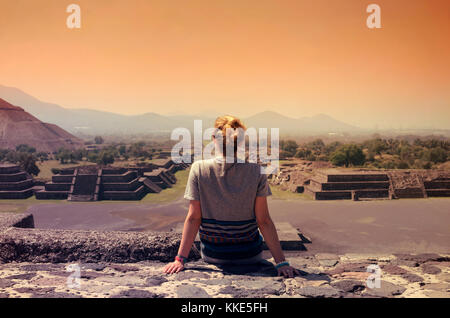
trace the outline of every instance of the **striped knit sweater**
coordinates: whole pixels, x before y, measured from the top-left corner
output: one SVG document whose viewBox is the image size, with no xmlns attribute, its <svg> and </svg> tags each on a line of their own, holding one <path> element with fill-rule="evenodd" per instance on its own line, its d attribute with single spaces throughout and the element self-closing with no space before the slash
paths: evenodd
<svg viewBox="0 0 450 318">
<path fill-rule="evenodd" d="M 243 259 L 253 257 L 261 252 L 262 239 L 255 219 L 243 221 L 221 221 L 213 219 L 204 219 L 203 217 L 199 232 L 200 239 L 202 244 L 202 252 L 207 256 L 219 259 Z"/>
</svg>

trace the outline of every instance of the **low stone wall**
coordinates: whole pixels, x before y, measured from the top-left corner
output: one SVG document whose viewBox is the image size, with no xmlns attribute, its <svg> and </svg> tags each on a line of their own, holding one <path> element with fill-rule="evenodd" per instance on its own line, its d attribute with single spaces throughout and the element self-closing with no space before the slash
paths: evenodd
<svg viewBox="0 0 450 318">
<path fill-rule="evenodd" d="M 23 172 L 20 172 L 12 174 L 0 174 L 0 182 L 16 182 L 26 180 L 28 177 L 26 173 L 26 172 L 21 171 Z"/>
<path fill-rule="evenodd" d="M 130 182 L 126 183 L 102 183 L 102 187 L 104 191 L 133 191 L 137 189 L 140 185 L 138 177 Z"/>
<path fill-rule="evenodd" d="M 63 263 L 76 261 L 85 262 L 100 262 L 131 263 L 149 260 L 170 261 L 175 257 L 181 237 L 179 233 L 167 232 L 158 233 L 150 232 L 97 231 L 47 230 L 34 229 L 33 215 L 27 214 L 15 214 L 3 213 L 0 217 L 0 263 L 17 262 L 27 262 L 40 263 L 44 262 L 57 263 Z M 198 252 L 194 249 L 191 254 L 192 259 L 200 258 Z"/>
<path fill-rule="evenodd" d="M 137 172 L 135 171 L 129 171 L 125 173 L 120 175 L 102 175 L 102 182 L 109 183 L 120 183 L 129 182 L 138 177 Z"/>
</svg>

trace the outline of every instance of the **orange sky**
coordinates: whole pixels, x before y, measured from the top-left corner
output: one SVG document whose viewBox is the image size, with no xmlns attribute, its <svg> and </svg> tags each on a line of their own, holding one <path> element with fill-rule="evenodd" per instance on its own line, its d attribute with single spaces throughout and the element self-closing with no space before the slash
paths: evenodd
<svg viewBox="0 0 450 318">
<path fill-rule="evenodd" d="M 91 108 L 127 114 L 137 114 L 151 111 L 165 114 L 184 113 L 230 113 L 245 117 L 265 109 L 296 117 L 326 113 L 338 119 L 364 127 L 399 127 L 418 126 L 440 128 L 450 128 L 450 0 L 426 0 L 416 1 L 406 0 L 370 1 L 344 0 L 129 0 L 0 0 L 0 84 L 19 88 L 40 99 L 72 108 Z M 80 4 L 82 11 L 82 30 L 69 30 L 66 26 L 66 7 L 72 3 Z M 381 6 L 382 29 L 371 30 L 366 27 L 366 6 L 374 2 Z"/>
</svg>

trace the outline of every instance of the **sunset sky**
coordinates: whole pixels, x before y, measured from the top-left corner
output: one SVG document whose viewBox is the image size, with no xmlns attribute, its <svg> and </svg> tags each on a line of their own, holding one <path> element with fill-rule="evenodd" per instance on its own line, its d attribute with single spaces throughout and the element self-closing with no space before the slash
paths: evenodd
<svg viewBox="0 0 450 318">
<path fill-rule="evenodd" d="M 450 0 L 371 0 L 119 0 L 0 0 L 0 85 L 16 87 L 44 101 L 53 102 L 68 108 L 89 108 L 127 114 L 154 112 L 165 114 L 208 114 L 229 113 L 246 116 L 269 109 L 291 117 L 309 116 L 324 113 L 349 123 L 368 128 L 417 127 L 450 128 Z M 81 6 L 82 29 L 74 30 L 66 28 L 66 8 L 71 2 Z M 371 2 L 381 6 L 381 29 L 368 29 L 366 8 Z"/>
</svg>

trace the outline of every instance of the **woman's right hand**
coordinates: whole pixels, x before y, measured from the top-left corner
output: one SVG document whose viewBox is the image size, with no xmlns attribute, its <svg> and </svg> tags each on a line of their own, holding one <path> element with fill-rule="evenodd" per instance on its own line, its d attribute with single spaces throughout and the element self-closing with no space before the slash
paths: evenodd
<svg viewBox="0 0 450 318">
<path fill-rule="evenodd" d="M 182 262 L 175 260 L 175 261 L 166 265 L 164 269 L 164 273 L 169 274 L 177 273 L 184 269 L 184 266 Z"/>
<path fill-rule="evenodd" d="M 277 269 L 278 273 L 278 276 L 283 276 L 286 278 L 293 278 L 295 273 L 296 274 L 298 275 L 300 274 L 298 270 L 291 266 L 287 265 L 280 267 Z"/>
</svg>

